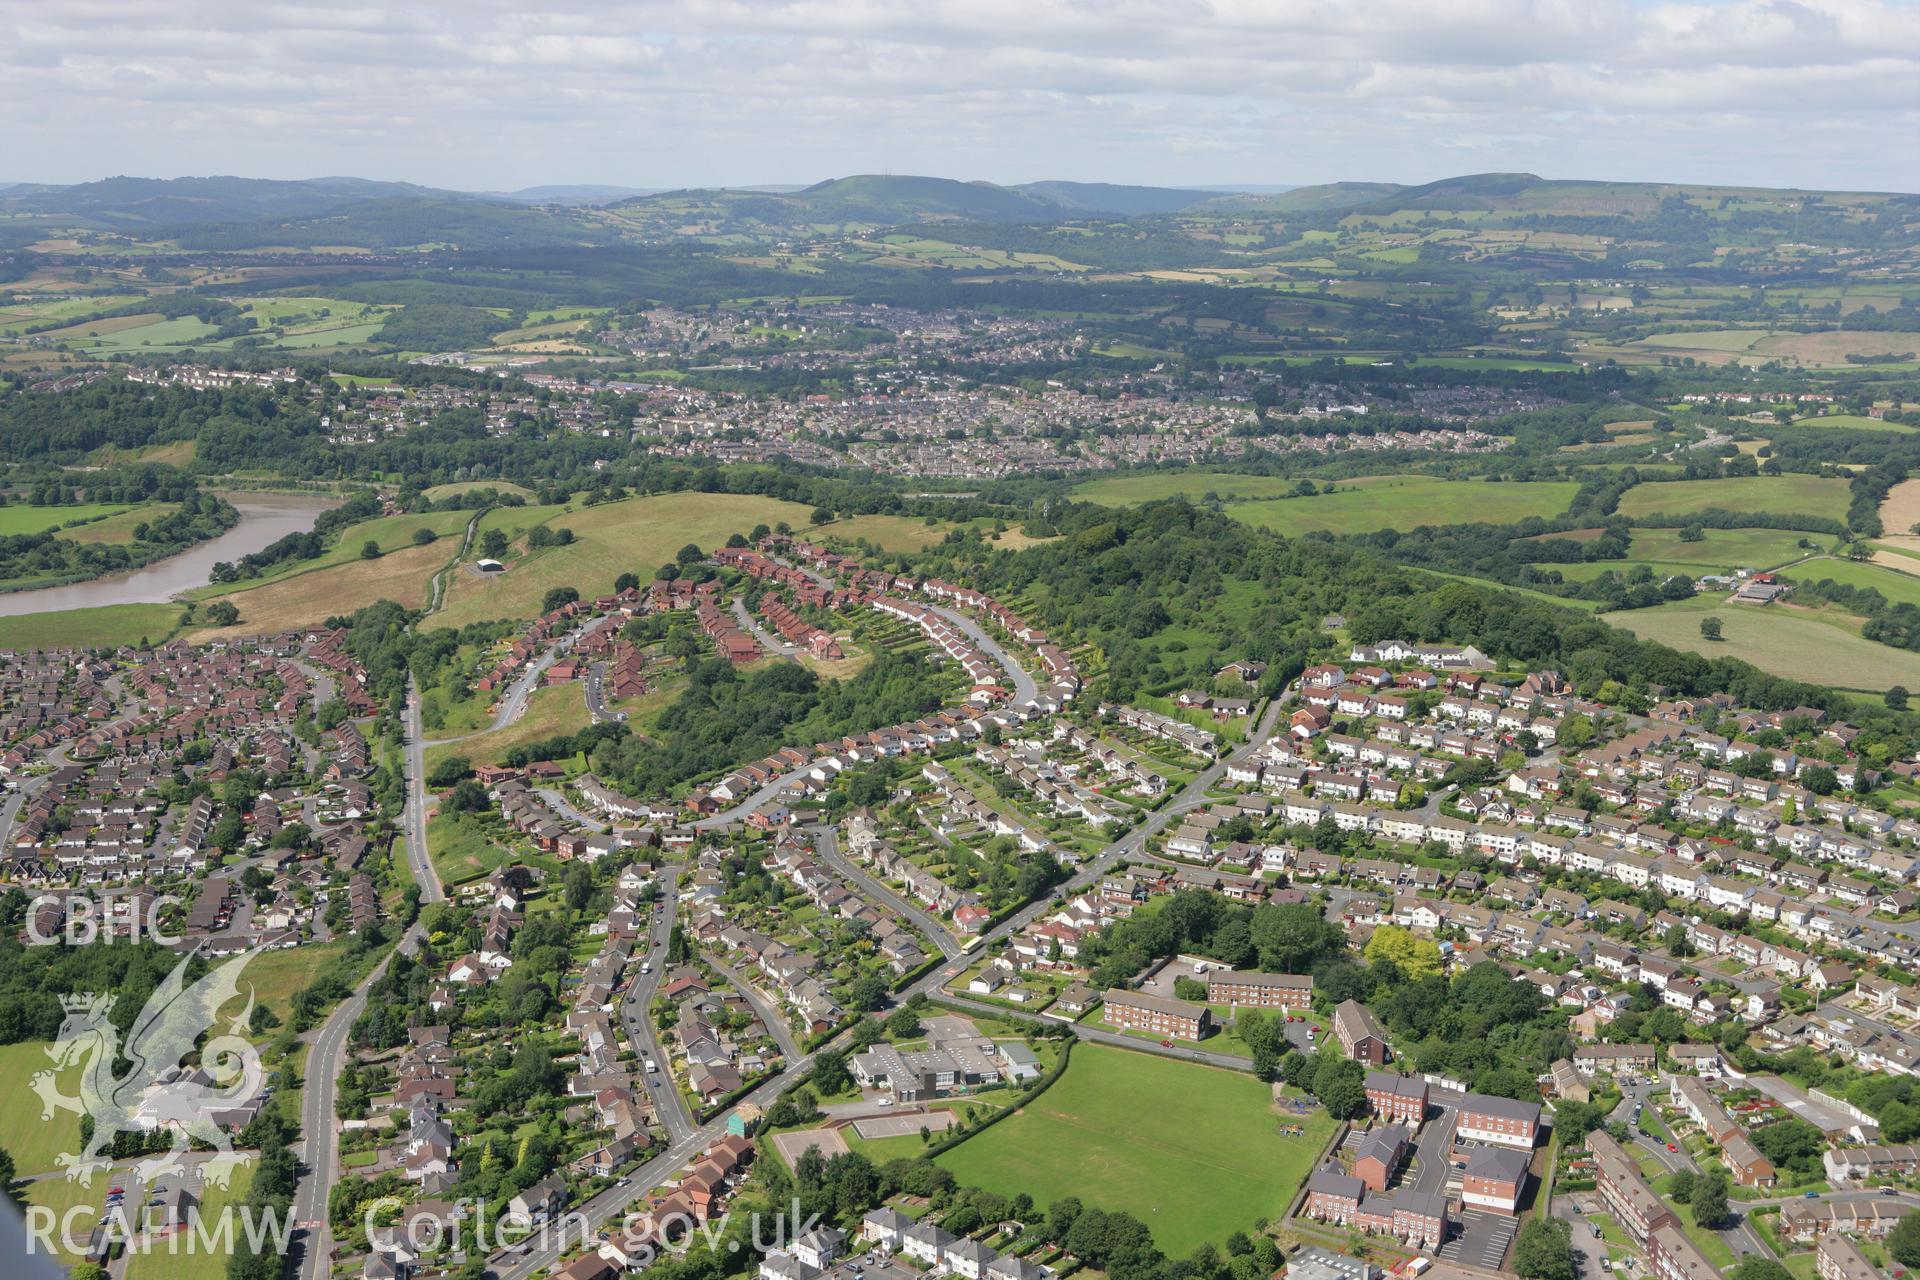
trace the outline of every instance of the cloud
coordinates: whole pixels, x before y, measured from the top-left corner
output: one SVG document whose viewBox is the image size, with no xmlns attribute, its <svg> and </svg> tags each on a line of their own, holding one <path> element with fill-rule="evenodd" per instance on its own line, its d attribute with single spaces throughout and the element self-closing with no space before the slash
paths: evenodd
<svg viewBox="0 0 1920 1280">
<path fill-rule="evenodd" d="M 0 10 L 0 111 L 9 122 L 0 179 L 74 181 L 114 173 L 363 174 L 474 189 L 574 180 L 666 186 L 791 181 L 880 169 L 1015 181 L 1050 177 L 1177 183 L 1436 178 L 1464 164 L 1574 176 L 1912 189 L 1920 185 L 1920 110 L 1920 8 L 1891 0 L 1369 0 L 613 0 L 560 0 L 536 11 L 498 0 L 360 7 L 222 0 L 72 0 L 57 6 L 13 3 Z"/>
</svg>

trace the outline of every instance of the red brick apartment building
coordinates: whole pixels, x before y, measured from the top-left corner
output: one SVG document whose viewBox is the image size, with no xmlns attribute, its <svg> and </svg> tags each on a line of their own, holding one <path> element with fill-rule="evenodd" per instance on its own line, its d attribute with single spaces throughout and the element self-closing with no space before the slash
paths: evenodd
<svg viewBox="0 0 1920 1280">
<path fill-rule="evenodd" d="M 1208 1004 L 1258 1008 L 1304 1009 L 1310 1006 L 1313 992 L 1313 978 L 1309 975 L 1290 975 L 1248 971 L 1212 970 L 1206 976 Z"/>
<path fill-rule="evenodd" d="M 1429 1088 L 1425 1080 L 1382 1071 L 1367 1072 L 1365 1087 L 1368 1100 L 1374 1115 L 1384 1120 L 1407 1124 L 1417 1129 L 1423 1123 L 1429 1103 Z"/>
<path fill-rule="evenodd" d="M 1333 1027 L 1340 1044 L 1343 1055 L 1351 1059 L 1381 1065 L 1386 1061 L 1388 1054 L 1387 1036 L 1384 1029 L 1371 1012 L 1357 1001 L 1349 1000 L 1337 1006 L 1333 1019 Z"/>
<path fill-rule="evenodd" d="M 1206 1006 L 1185 1001 L 1141 992 L 1111 989 L 1103 995 L 1107 1021 L 1112 1025 L 1162 1036 L 1196 1041 L 1202 1039 L 1212 1028 L 1211 1012 Z"/>
<path fill-rule="evenodd" d="M 1541 1111 L 1540 1104 L 1489 1095 L 1467 1094 L 1458 1107 L 1456 1139 L 1531 1150 L 1537 1141 Z"/>
</svg>

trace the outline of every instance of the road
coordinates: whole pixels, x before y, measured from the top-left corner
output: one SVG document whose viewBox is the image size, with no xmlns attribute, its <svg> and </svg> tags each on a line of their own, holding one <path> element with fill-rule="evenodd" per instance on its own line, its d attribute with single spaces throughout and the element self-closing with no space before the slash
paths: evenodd
<svg viewBox="0 0 1920 1280">
<path fill-rule="evenodd" d="M 324 1280 L 330 1271 L 331 1238 L 327 1209 L 339 1162 L 339 1137 L 334 1109 L 338 1080 L 344 1069 L 351 1028 L 366 1006 L 368 989 L 384 974 L 395 952 L 389 952 L 325 1021 L 309 1043 L 301 1117 L 303 1169 L 293 1200 L 295 1222 L 308 1224 L 298 1243 L 297 1274 L 304 1280 Z M 424 938 L 424 927 L 417 922 L 403 935 L 396 952 L 414 955 Z"/>
<path fill-rule="evenodd" d="M 1736 1215 L 1735 1224 L 1716 1232 L 1737 1257 L 1750 1254 L 1770 1259 L 1776 1256 L 1748 1223 L 1749 1210 L 1745 1202 L 1729 1200 L 1730 1206 Z M 1641 1131 L 1637 1126 L 1630 1126 L 1630 1136 L 1637 1145 L 1653 1155 L 1667 1171 L 1690 1170 L 1696 1174 L 1703 1172 L 1683 1143 L 1675 1143 L 1676 1150 L 1670 1151 L 1666 1142 Z M 1667 1092 L 1651 1082 L 1641 1081 L 1624 1087 L 1622 1104 L 1613 1114 L 1623 1119 L 1631 1114 L 1635 1106 L 1656 1105 L 1648 1095 Z"/>
<path fill-rule="evenodd" d="M 1034 676 L 1017 663 L 997 641 L 992 638 L 980 624 L 967 615 L 951 608 L 935 604 L 927 607 L 956 626 L 984 653 L 1006 671 L 1013 689 L 1013 702 L 1017 707 L 1028 703 L 1037 695 L 1037 683 Z"/>
<path fill-rule="evenodd" d="M 822 825 L 806 829 L 814 840 L 816 855 L 829 867 L 853 883 L 872 900 L 891 909 L 914 925 L 949 959 L 961 954 L 962 946 L 936 917 L 877 879 L 858 863 L 839 850 L 835 828 Z"/>
<path fill-rule="evenodd" d="M 750 976 L 726 964 L 711 951 L 706 951 L 705 958 L 710 964 L 742 993 L 757 1015 L 766 1026 L 780 1048 L 784 1061 L 790 1063 L 802 1057 L 803 1051 L 793 1036 L 790 1026 L 777 1001 L 769 997 L 757 987 Z"/>
<path fill-rule="evenodd" d="M 625 722 L 627 713 L 614 710 L 605 701 L 604 686 L 606 667 L 605 662 L 595 662 L 588 666 L 582 681 L 585 704 L 593 724 L 614 721 Z"/>
<path fill-rule="evenodd" d="M 798 647 L 787 643 L 764 627 L 747 609 L 743 601 L 737 596 L 731 600 L 731 610 L 737 622 L 754 637 L 760 645 L 771 653 L 795 659 L 800 652 Z"/>
<path fill-rule="evenodd" d="M 620 1005 L 619 1016 L 635 1053 L 644 1061 L 650 1059 L 658 1065 L 659 1071 L 639 1073 L 672 1146 L 686 1140 L 696 1126 L 682 1093 L 672 1083 L 668 1056 L 649 1014 L 651 1003 L 665 972 L 668 947 L 676 911 L 679 868 L 670 865 L 662 868 L 658 878 L 660 893 L 658 913 L 649 928 L 647 950 L 630 958 L 628 972 L 633 975 Z M 640 973 L 641 965 L 650 966 L 649 972 Z"/>
<path fill-rule="evenodd" d="M 442 607 L 445 597 L 446 576 L 455 569 L 471 547 L 478 524 L 489 509 L 483 508 L 475 512 L 465 528 L 461 545 L 452 562 L 436 572 L 430 581 L 430 597 L 426 611 L 430 614 L 436 612 Z"/>
<path fill-rule="evenodd" d="M 558 789 L 550 787 L 537 787 L 535 792 L 562 820 L 597 833 L 605 833 L 609 828 L 608 824 L 579 810 Z"/>
<path fill-rule="evenodd" d="M 302 1239 L 298 1273 L 306 1280 L 323 1280 L 331 1242 L 326 1209 L 337 1174 L 338 1142 L 334 1106 L 338 1079 L 344 1070 L 351 1026 L 365 1009 L 367 989 L 385 973 L 393 953 L 389 953 L 333 1012 L 309 1042 L 302 1118 L 304 1168 L 293 1200 L 296 1221 L 314 1224 Z M 423 904 L 444 900 L 444 888 L 431 863 L 426 840 L 423 749 L 418 690 L 410 681 L 405 721 L 407 789 L 401 830 L 409 869 L 420 889 Z M 425 938 L 423 926 L 417 921 L 403 936 L 395 951 L 413 955 Z"/>
<path fill-rule="evenodd" d="M 465 741 L 506 727 L 516 721 L 525 711 L 532 694 L 538 687 L 546 671 L 561 657 L 570 652 L 579 632 L 569 632 L 544 651 L 514 679 L 496 702 L 494 715 L 486 728 L 453 737 L 437 739 L 424 745 L 443 746 Z"/>
<path fill-rule="evenodd" d="M 410 675 L 404 725 L 407 790 L 402 823 L 409 868 L 420 887 L 423 904 L 441 901 L 446 897 L 439 876 L 431 863 L 427 839 L 424 752 L 425 745 L 420 714 L 420 700 L 417 686 Z"/>
</svg>

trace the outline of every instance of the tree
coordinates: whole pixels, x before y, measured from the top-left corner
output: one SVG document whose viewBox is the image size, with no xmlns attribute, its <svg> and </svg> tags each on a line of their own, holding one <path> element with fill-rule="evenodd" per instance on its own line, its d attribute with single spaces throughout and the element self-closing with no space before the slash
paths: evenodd
<svg viewBox="0 0 1920 1280">
<path fill-rule="evenodd" d="M 379 558 L 383 553 L 377 541 L 370 539 L 364 542 L 360 552 L 360 558 L 364 560 L 371 560 Z"/>
<path fill-rule="evenodd" d="M 1598 734 L 1590 716 L 1581 713 L 1566 717 L 1556 738 L 1557 745 L 1568 752 L 1572 752 L 1591 743 Z"/>
<path fill-rule="evenodd" d="M 420 546 L 429 545 L 436 541 L 438 536 L 433 529 L 422 527 L 415 530 L 412 536 L 413 545 Z"/>
<path fill-rule="evenodd" d="M 1384 924 L 1377 927 L 1368 941 L 1363 953 L 1370 965 L 1388 961 L 1410 980 L 1416 981 L 1441 973 L 1441 960 L 1438 945 L 1434 940 L 1417 936 L 1410 930 L 1392 924 Z"/>
<path fill-rule="evenodd" d="M 1794 1280 L 1793 1273 L 1784 1265 L 1774 1260 L 1753 1255 L 1746 1255 L 1728 1273 L 1729 1280 Z"/>
<path fill-rule="evenodd" d="M 1920 1266 L 1920 1213 L 1909 1213 L 1900 1219 L 1886 1239 L 1887 1251 L 1893 1260 L 1907 1267 Z"/>
<path fill-rule="evenodd" d="M 1903 686 L 1897 684 L 1888 688 L 1883 695 L 1885 704 L 1889 709 L 1897 711 L 1908 710 L 1910 694 Z"/>
<path fill-rule="evenodd" d="M 832 521 L 835 513 L 831 507 L 820 506 L 814 508 L 810 515 L 811 524 L 820 525 Z"/>
<path fill-rule="evenodd" d="M 849 1007 L 860 1012 L 871 1012 L 879 1008 L 886 1000 L 887 985 L 884 979 L 875 973 L 867 973 L 858 978 L 850 987 L 847 999 Z"/>
<path fill-rule="evenodd" d="M 1690 1203 L 1697 1223 L 1703 1227 L 1717 1229 L 1727 1222 L 1729 1215 L 1727 1174 L 1719 1170 L 1709 1170 L 1696 1180 Z"/>
<path fill-rule="evenodd" d="M 676 554 L 676 562 L 683 567 L 689 566 L 698 562 L 704 558 L 704 552 L 695 544 L 690 543 L 684 545 Z"/>
<path fill-rule="evenodd" d="M 1346 945 L 1343 932 L 1324 917 L 1314 904 L 1263 905 L 1255 909 L 1250 927 L 1252 940 L 1262 968 L 1270 972 L 1307 973 L 1322 959 L 1338 955 Z"/>
<path fill-rule="evenodd" d="M 439 789 L 454 786 L 463 779 L 473 776 L 474 770 L 469 758 L 457 755 L 444 758 L 429 771 L 425 781 L 430 788 Z"/>
<path fill-rule="evenodd" d="M 1175 977 L 1174 994 L 1178 999 L 1194 1002 L 1205 1002 L 1207 991 L 1206 983 L 1198 978 L 1185 975 Z"/>
<path fill-rule="evenodd" d="M 504 531 L 495 528 L 486 530 L 481 536 L 480 545 L 481 552 L 484 557 L 497 559 L 507 551 L 510 542 Z"/>
<path fill-rule="evenodd" d="M 1335 1119 L 1345 1119 L 1357 1114 L 1366 1103 L 1365 1072 L 1358 1062 L 1330 1054 L 1322 1054 L 1313 1076 L 1312 1093 Z"/>
<path fill-rule="evenodd" d="M 884 1022 L 886 1034 L 902 1039 L 910 1039 L 919 1035 L 923 1027 L 915 1009 L 904 1005 L 892 1012 Z"/>
<path fill-rule="evenodd" d="M 1522 1227 L 1516 1240 L 1514 1268 L 1524 1280 L 1576 1280 L 1578 1273 L 1572 1244 L 1570 1223 L 1565 1219 L 1535 1215 Z"/>
<path fill-rule="evenodd" d="M 807 1077 L 809 1085 L 821 1096 L 829 1096 L 845 1092 L 853 1087 L 854 1081 L 848 1069 L 846 1054 L 839 1052 L 823 1052 L 816 1057 Z"/>
<path fill-rule="evenodd" d="M 578 601 L 579 593 L 576 588 L 569 586 L 559 586 L 550 589 L 544 594 L 541 613 L 550 613 Z"/>
<path fill-rule="evenodd" d="M 1702 637 L 1709 640 L 1718 641 L 1723 638 L 1723 624 L 1720 618 L 1713 616 L 1708 616 L 1700 620 L 1699 630 Z"/>
<path fill-rule="evenodd" d="M 1692 1199 L 1695 1183 L 1695 1175 L 1692 1169 L 1683 1167 L 1671 1175 L 1669 1194 L 1670 1198 L 1677 1203 L 1686 1204 Z"/>
<path fill-rule="evenodd" d="M 231 601 L 221 600 L 207 606 L 206 619 L 212 626 L 223 627 L 236 625 L 241 619 L 240 610 Z"/>
<path fill-rule="evenodd" d="M 16 1167 L 14 1159 L 4 1148 L 0 1148 L 0 1196 L 17 1204 L 18 1200 L 14 1192 L 14 1183 L 16 1176 Z"/>
</svg>

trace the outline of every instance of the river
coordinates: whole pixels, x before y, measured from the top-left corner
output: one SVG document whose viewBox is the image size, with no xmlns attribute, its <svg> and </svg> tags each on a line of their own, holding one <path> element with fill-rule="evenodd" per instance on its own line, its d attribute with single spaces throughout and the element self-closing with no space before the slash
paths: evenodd
<svg viewBox="0 0 1920 1280">
<path fill-rule="evenodd" d="M 0 594 L 0 617 L 119 604 L 165 602 L 186 591 L 206 586 L 214 563 L 235 560 L 263 549 L 286 535 L 311 529 L 321 512 L 339 504 L 339 499 L 307 494 L 248 493 L 225 495 L 241 515 L 238 524 L 213 539 L 139 569 L 69 585 Z"/>
</svg>

